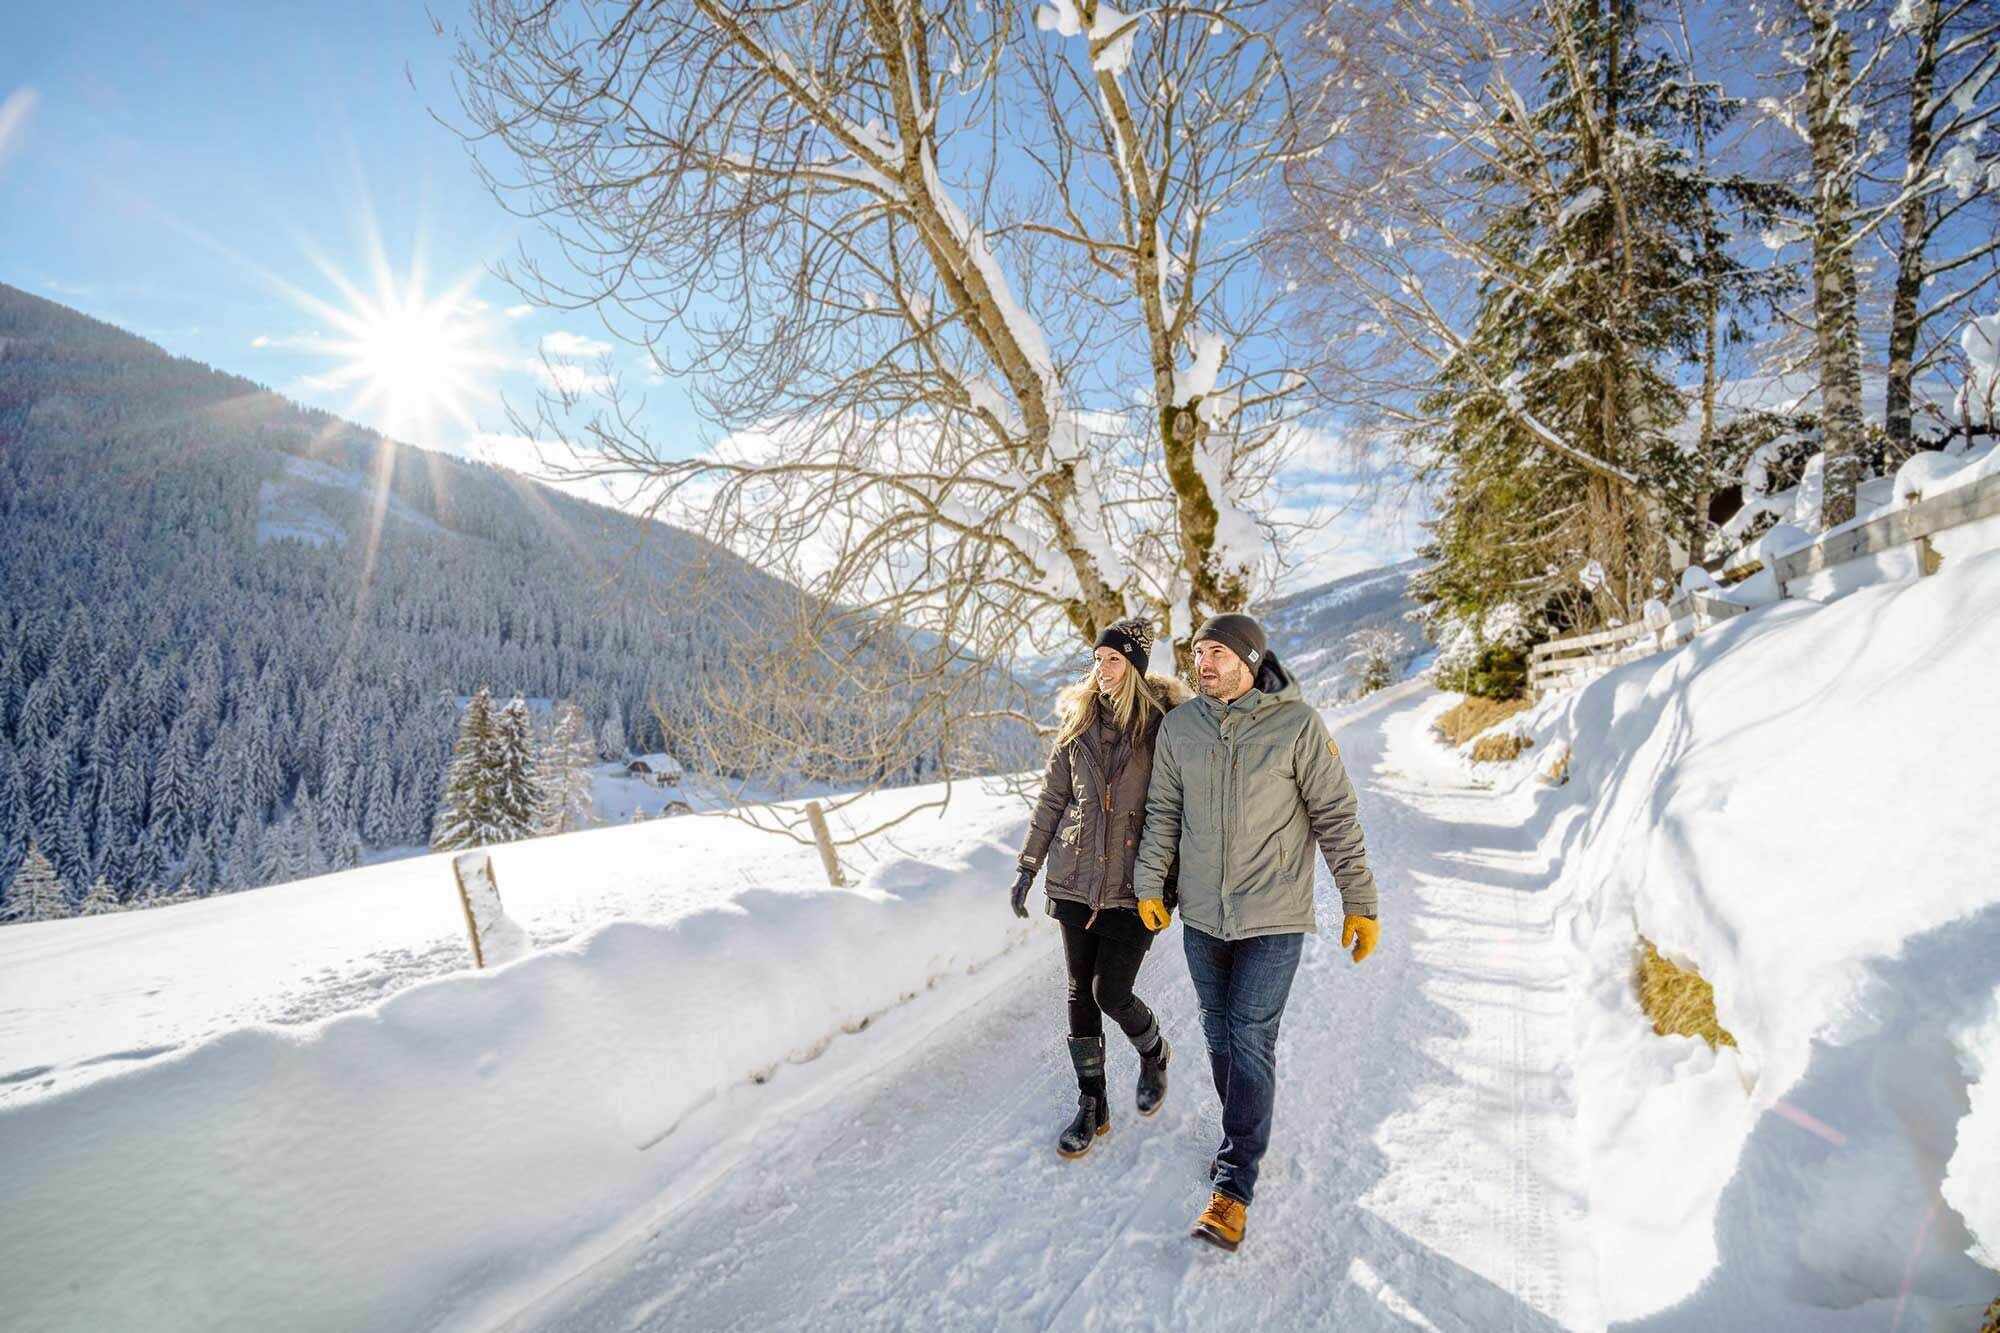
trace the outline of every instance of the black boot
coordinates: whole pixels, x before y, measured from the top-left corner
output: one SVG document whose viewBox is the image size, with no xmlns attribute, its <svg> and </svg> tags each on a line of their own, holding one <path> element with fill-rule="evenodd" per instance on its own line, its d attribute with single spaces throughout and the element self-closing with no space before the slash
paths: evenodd
<svg viewBox="0 0 2000 1333">
<path fill-rule="evenodd" d="M 1105 1043 L 1103 1038 L 1073 1038 L 1069 1038 L 1069 1048 L 1080 1092 L 1077 1113 L 1058 1141 L 1058 1153 L 1065 1158 L 1079 1158 L 1088 1151 L 1097 1137 L 1107 1133 L 1110 1127 L 1104 1076 Z"/>
<path fill-rule="evenodd" d="M 1136 1109 L 1141 1116 L 1151 1116 L 1158 1110 L 1167 1090 L 1167 1067 L 1171 1057 L 1171 1047 L 1155 1025 L 1156 1047 L 1151 1055 L 1141 1053 L 1136 1098 Z"/>
</svg>

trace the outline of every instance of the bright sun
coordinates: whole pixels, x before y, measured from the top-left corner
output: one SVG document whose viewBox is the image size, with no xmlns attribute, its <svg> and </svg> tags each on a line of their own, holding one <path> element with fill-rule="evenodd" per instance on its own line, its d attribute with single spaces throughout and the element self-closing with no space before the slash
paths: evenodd
<svg viewBox="0 0 2000 1333">
<path fill-rule="evenodd" d="M 484 272 L 475 268 L 442 292 L 428 293 L 421 254 L 404 274 L 394 272 L 377 242 L 371 246 L 372 291 L 365 289 L 320 256 L 312 259 L 339 295 L 330 301 L 287 287 L 296 305 L 321 321 L 326 333 L 294 343 L 335 363 L 310 380 L 311 388 L 346 397 L 341 414 L 372 424 L 391 438 L 435 448 L 448 447 L 479 431 L 473 410 L 493 402 L 497 378 L 511 367 L 508 359 L 494 351 L 495 333 L 484 303 L 471 294 Z"/>
<path fill-rule="evenodd" d="M 420 443 L 431 443 L 440 426 L 473 427 L 469 403 L 477 391 L 476 374 L 491 361 L 479 351 L 480 335 L 464 300 L 451 294 L 428 301 L 414 281 L 405 289 L 333 314 L 332 321 L 341 337 L 325 349 L 343 360 L 329 382 L 355 390 L 354 410 L 379 418 L 390 435 Z"/>
</svg>

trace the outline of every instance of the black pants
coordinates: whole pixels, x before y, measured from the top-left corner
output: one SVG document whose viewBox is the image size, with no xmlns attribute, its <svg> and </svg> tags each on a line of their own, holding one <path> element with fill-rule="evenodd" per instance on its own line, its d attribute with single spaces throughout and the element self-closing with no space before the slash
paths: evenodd
<svg viewBox="0 0 2000 1333">
<path fill-rule="evenodd" d="M 1152 1045 L 1157 1029 L 1153 1012 L 1133 994 L 1133 984 L 1147 951 L 1141 946 L 1119 943 L 1066 923 L 1061 926 L 1068 973 L 1067 1002 L 1071 1037 L 1092 1038 L 1103 1036 L 1102 1015 L 1108 1015 L 1136 1045 Z"/>
</svg>

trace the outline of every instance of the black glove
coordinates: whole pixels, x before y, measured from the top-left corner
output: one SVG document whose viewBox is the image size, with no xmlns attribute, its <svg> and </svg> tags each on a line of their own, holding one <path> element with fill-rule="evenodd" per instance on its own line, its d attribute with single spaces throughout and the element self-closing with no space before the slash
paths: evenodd
<svg viewBox="0 0 2000 1333">
<path fill-rule="evenodd" d="M 1020 867 L 1011 891 L 1011 905 L 1016 917 L 1025 918 L 1029 915 L 1025 905 L 1036 874 L 1036 867 L 1024 866 Z"/>
</svg>

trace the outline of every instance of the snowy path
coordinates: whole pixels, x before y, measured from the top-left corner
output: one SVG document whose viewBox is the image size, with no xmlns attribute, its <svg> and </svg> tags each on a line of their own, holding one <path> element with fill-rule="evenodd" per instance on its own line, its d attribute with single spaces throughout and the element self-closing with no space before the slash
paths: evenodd
<svg viewBox="0 0 2000 1333">
<path fill-rule="evenodd" d="M 1155 947 L 1139 980 L 1177 1046 L 1172 1091 L 1160 1115 L 1143 1122 L 1128 1108 L 1136 1057 L 1113 1033 L 1114 1128 L 1083 1161 L 1061 1162 L 1049 1146 L 1073 1102 L 1063 1047 L 1060 952 L 1052 930 L 926 1004 L 909 1006 L 798 1072 L 729 1093 L 652 1151 L 686 1155 L 681 1182 L 652 1213 L 506 1322 L 513 1329 L 853 1327 L 1277 1327 L 1523 1329 L 1598 1327 L 1595 1279 L 1570 1135 L 1561 982 L 1526 806 L 1475 789 L 1412 734 L 1429 695 L 1408 686 L 1330 719 L 1357 785 L 1387 926 L 1380 951 L 1357 969 L 1337 949 L 1337 907 L 1320 912 L 1327 937 L 1309 941 L 1281 1040 L 1278 1121 L 1243 1250 L 1232 1258 L 1188 1241 L 1185 1229 L 1205 1198 L 1205 1164 L 1220 1132 L 1176 925 Z M 459 1312 L 482 1323 L 509 1312 L 504 1305 Z"/>
</svg>

